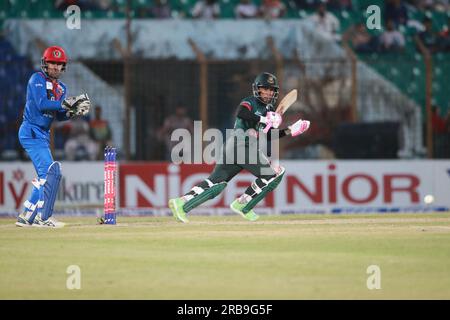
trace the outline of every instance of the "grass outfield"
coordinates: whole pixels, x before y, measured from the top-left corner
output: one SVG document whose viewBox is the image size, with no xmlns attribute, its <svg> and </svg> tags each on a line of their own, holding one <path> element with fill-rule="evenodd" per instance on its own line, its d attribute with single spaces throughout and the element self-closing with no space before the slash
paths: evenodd
<svg viewBox="0 0 450 320">
<path fill-rule="evenodd" d="M 95 218 L 73 217 L 60 219 L 69 223 L 64 229 L 15 228 L 13 219 L 0 219 L 0 299 L 450 299 L 450 213 L 426 214 L 338 215 L 298 215 L 264 216 L 256 223 L 247 222 L 236 216 L 213 217 L 193 216 L 190 224 L 180 224 L 167 217 L 118 217 L 118 226 L 96 225 Z M 68 265 L 78 265 L 81 270 L 81 290 L 68 290 L 66 286 Z M 369 290 L 365 284 L 369 276 L 366 272 L 369 265 L 378 265 L 381 270 L 381 290 Z"/>
</svg>

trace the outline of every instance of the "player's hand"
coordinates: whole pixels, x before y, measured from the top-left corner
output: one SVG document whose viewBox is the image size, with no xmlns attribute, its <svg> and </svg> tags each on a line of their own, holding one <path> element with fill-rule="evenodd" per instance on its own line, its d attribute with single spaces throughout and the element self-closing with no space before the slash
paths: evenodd
<svg viewBox="0 0 450 320">
<path fill-rule="evenodd" d="M 67 110 L 67 116 L 70 117 L 77 115 L 85 115 L 89 112 L 91 103 L 89 98 L 87 94 L 83 94 L 73 97 L 68 97 L 64 99 L 61 105 L 63 109 Z"/>
<path fill-rule="evenodd" d="M 271 127 L 276 128 L 278 128 L 282 122 L 282 118 L 280 114 L 275 112 L 267 112 L 266 117 L 266 126 L 264 129 L 264 133 L 267 133 Z"/>
<path fill-rule="evenodd" d="M 310 125 L 310 121 L 301 119 L 299 120 L 290 126 L 288 126 L 288 130 L 289 129 L 292 136 L 294 137 L 303 133 L 309 129 Z"/>
<path fill-rule="evenodd" d="M 69 118 L 71 118 L 75 116 L 76 114 L 76 108 L 73 108 L 72 106 L 75 102 L 76 101 L 76 97 L 68 97 L 62 101 L 61 106 L 66 112 L 66 116 Z"/>
<path fill-rule="evenodd" d="M 67 97 L 62 101 L 61 106 L 63 109 L 69 111 L 74 110 L 73 105 L 74 105 L 76 101 L 76 97 Z"/>
<path fill-rule="evenodd" d="M 267 116 L 269 122 L 271 122 L 273 127 L 276 128 L 278 128 L 282 122 L 282 117 L 279 113 L 273 112 L 269 112 L 266 114 L 266 118 Z"/>
<path fill-rule="evenodd" d="M 88 114 L 90 109 L 91 103 L 89 99 L 86 94 L 87 100 L 81 101 L 78 105 L 77 103 L 76 110 L 76 115 L 84 115 Z"/>
</svg>

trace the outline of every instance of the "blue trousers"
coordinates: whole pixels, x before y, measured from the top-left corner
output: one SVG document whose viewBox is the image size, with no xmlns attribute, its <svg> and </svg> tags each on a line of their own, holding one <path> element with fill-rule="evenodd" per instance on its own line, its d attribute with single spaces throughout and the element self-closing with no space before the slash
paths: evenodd
<svg viewBox="0 0 450 320">
<path fill-rule="evenodd" d="M 45 179 L 49 168 L 53 161 L 48 140 L 44 138 L 24 138 L 19 135 L 19 139 L 22 146 L 25 150 L 29 156 L 33 164 L 39 179 Z M 43 199 L 43 188 L 36 188 L 34 185 L 28 200 L 32 205 L 36 205 L 39 199 Z M 33 221 L 38 210 L 35 210 L 33 215 L 31 216 L 30 221 Z M 28 209 L 25 206 L 24 211 Z"/>
</svg>

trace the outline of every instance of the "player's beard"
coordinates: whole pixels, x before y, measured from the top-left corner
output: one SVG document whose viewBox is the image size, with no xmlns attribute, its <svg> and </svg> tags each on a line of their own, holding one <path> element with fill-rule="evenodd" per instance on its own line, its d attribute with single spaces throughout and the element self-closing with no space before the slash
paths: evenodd
<svg viewBox="0 0 450 320">
<path fill-rule="evenodd" d="M 61 71 L 53 70 L 53 72 L 48 71 L 48 76 L 53 79 L 55 80 L 59 78 L 62 72 Z"/>
<path fill-rule="evenodd" d="M 271 103 L 272 97 L 274 96 L 268 96 L 266 97 L 261 97 L 265 104 L 267 104 Z"/>
<path fill-rule="evenodd" d="M 63 70 L 54 69 L 50 69 L 52 68 L 47 67 L 47 74 L 50 78 L 55 79 L 53 80 L 59 79 L 60 75 L 61 77 L 62 71 Z"/>
</svg>

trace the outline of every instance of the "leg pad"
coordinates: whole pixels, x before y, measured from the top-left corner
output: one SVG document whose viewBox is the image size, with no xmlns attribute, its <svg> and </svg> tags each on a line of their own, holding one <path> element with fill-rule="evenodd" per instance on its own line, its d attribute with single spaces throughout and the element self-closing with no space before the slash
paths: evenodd
<svg viewBox="0 0 450 320">
<path fill-rule="evenodd" d="M 260 179 L 264 182 L 264 186 L 260 187 L 258 185 L 255 180 L 252 186 L 252 187 L 256 193 L 253 197 L 245 206 L 242 210 L 245 214 L 247 213 L 255 207 L 268 193 L 272 191 L 278 186 L 281 181 L 283 177 L 285 172 L 284 168 L 282 168 L 281 172 L 272 178 L 268 180 L 266 180 Z"/>
<path fill-rule="evenodd" d="M 227 182 L 221 182 L 216 184 L 208 183 L 210 186 L 204 189 L 199 187 L 194 187 L 195 194 L 193 198 L 189 200 L 184 204 L 183 209 L 186 212 L 188 212 L 194 208 L 209 200 L 214 198 L 218 195 L 224 190 L 227 185 Z"/>
<path fill-rule="evenodd" d="M 53 162 L 50 166 L 48 170 L 47 176 L 43 185 L 43 201 L 41 215 L 43 220 L 45 220 L 51 216 L 53 212 L 54 205 L 56 198 L 61 178 L 62 177 L 61 172 L 61 164 L 58 162 Z"/>
</svg>

